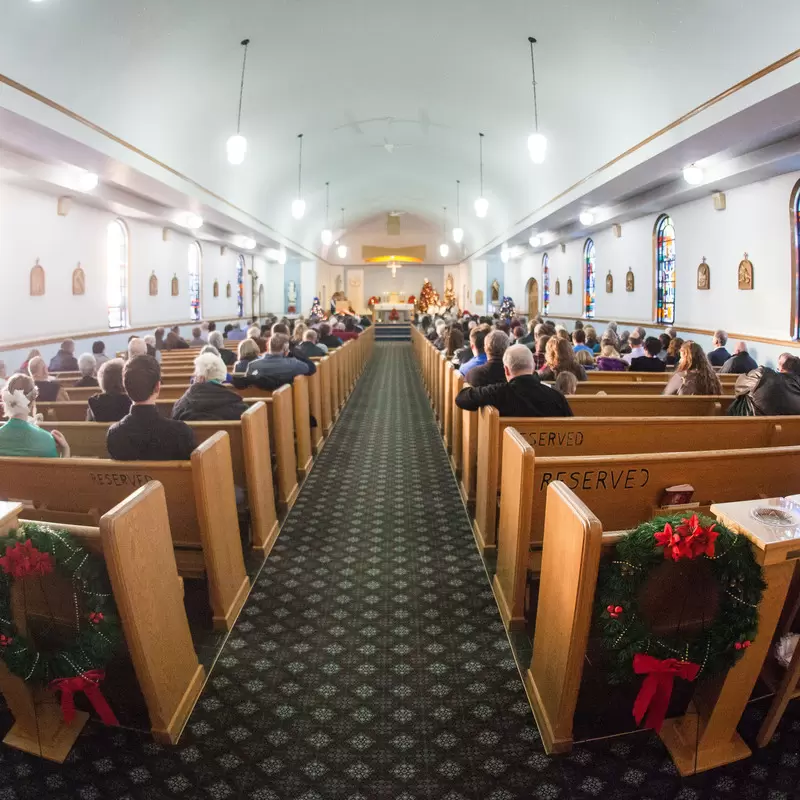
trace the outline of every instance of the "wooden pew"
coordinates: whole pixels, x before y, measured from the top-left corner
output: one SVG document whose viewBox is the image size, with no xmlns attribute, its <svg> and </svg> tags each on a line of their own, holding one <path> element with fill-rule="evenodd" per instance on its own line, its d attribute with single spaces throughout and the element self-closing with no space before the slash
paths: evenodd
<svg viewBox="0 0 800 800">
<path fill-rule="evenodd" d="M 478 430 L 474 534 L 481 550 L 494 549 L 496 541 L 497 502 L 502 461 L 503 434 L 506 429 L 512 427 L 534 447 L 538 457 L 605 455 L 624 453 L 650 453 L 725 449 L 729 447 L 744 448 L 800 445 L 800 417 L 681 417 L 649 418 L 644 425 L 639 419 L 621 418 L 540 418 L 500 417 L 495 407 L 485 407 L 478 412 Z"/>
<path fill-rule="evenodd" d="M 593 395 L 601 391 L 608 395 L 628 395 L 632 396 L 649 395 L 661 395 L 665 387 L 665 383 L 650 381 L 596 381 L 580 381 L 577 385 L 577 396 Z M 734 395 L 734 383 L 726 382 L 722 384 L 722 396 Z M 572 395 L 567 399 L 572 400 Z"/>
<path fill-rule="evenodd" d="M 587 370 L 586 374 L 590 382 L 644 382 L 666 384 L 675 372 L 669 370 L 663 373 L 653 373 L 622 371 L 618 372 L 614 371 Z M 719 374 L 718 372 L 717 376 L 723 384 L 734 384 L 739 376 L 734 374 Z"/>
<path fill-rule="evenodd" d="M 154 738 L 165 744 L 176 743 L 203 686 L 204 672 L 195 652 L 184 607 L 182 585 L 178 576 L 170 533 L 164 487 L 155 481 L 135 491 L 99 518 L 99 527 L 63 526 L 82 546 L 104 559 L 124 634 L 125 643 L 146 705 Z M 23 734 L 29 728 L 34 736 L 34 752 L 38 754 L 37 734 L 43 719 L 37 719 L 37 709 L 30 705 L 31 696 L 28 685 L 4 670 L 0 682 L 0 687 L 16 720 L 12 733 Z M 52 615 L 52 610 L 37 581 L 26 589 L 25 607 L 28 613 Z M 70 593 L 64 592 L 67 601 L 64 612 L 71 621 Z"/>
<path fill-rule="evenodd" d="M 230 444 L 234 483 L 247 490 L 248 505 L 251 515 L 252 547 L 264 557 L 270 552 L 279 531 L 270 455 L 270 438 L 267 407 L 263 402 L 256 402 L 250 406 L 239 421 L 213 421 L 188 423 L 193 430 L 198 444 L 203 443 L 221 430 L 227 434 Z M 39 426 L 46 430 L 59 430 L 68 440 L 73 457 L 103 459 L 110 458 L 106 445 L 106 435 L 111 423 L 83 422 L 44 422 Z"/>
<path fill-rule="evenodd" d="M 190 461 L 132 462 L 85 459 L 0 458 L 0 490 L 5 496 L 36 501 L 36 508 L 27 507 L 24 516 L 54 523 L 97 524 L 101 515 L 123 500 L 134 490 L 152 481 L 158 481 L 164 486 L 171 533 L 181 574 L 194 577 L 206 572 L 208 578 L 210 602 L 215 627 L 230 630 L 249 592 L 250 583 L 245 570 L 238 528 L 229 440 L 226 433 L 218 432 L 195 449 Z"/>
<path fill-rule="evenodd" d="M 795 494 L 800 486 L 800 447 L 781 447 L 707 451 L 561 457 L 535 457 L 533 448 L 514 428 L 507 428 L 504 433 L 500 508 L 497 535 L 497 569 L 493 585 L 504 623 L 513 629 L 524 626 L 524 594 L 529 566 L 538 572 L 544 527 L 547 487 L 551 481 L 560 480 L 591 508 L 606 530 L 627 529 L 650 517 L 660 505 L 664 489 L 673 485 L 687 483 L 695 488 L 694 501 L 704 507 L 716 502 Z"/>
</svg>

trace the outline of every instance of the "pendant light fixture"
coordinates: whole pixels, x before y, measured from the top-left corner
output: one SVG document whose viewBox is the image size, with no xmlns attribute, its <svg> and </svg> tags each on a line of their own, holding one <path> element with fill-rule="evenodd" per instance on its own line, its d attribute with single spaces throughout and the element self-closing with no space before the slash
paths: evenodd
<svg viewBox="0 0 800 800">
<path fill-rule="evenodd" d="M 449 254 L 449 246 L 447 242 L 447 215 L 446 217 L 447 208 L 443 206 L 443 241 L 439 247 L 440 256 L 443 258 L 447 258 Z"/>
<path fill-rule="evenodd" d="M 683 169 L 683 177 L 686 182 L 691 185 L 698 185 L 702 183 L 704 179 L 704 174 L 702 169 L 694 164 L 691 164 Z"/>
<path fill-rule="evenodd" d="M 503 264 L 507 264 L 510 258 L 510 250 L 507 243 L 504 243 L 501 248 L 500 255 L 501 261 Z"/>
<path fill-rule="evenodd" d="M 240 164 L 244 161 L 247 149 L 247 140 L 241 135 L 240 130 L 244 81 L 247 55 L 247 50 L 250 40 L 245 38 L 241 43 L 244 49 L 242 71 L 241 76 L 239 101 L 237 121 L 237 132 L 227 140 L 227 155 L 229 163 L 236 165 Z"/>
<path fill-rule="evenodd" d="M 457 180 L 457 225 L 452 231 L 452 236 L 453 240 L 456 244 L 460 244 L 463 240 L 464 232 L 460 225 L 460 180 Z"/>
<path fill-rule="evenodd" d="M 305 202 L 302 198 L 302 156 L 303 134 L 298 134 L 299 148 L 298 175 L 298 191 L 296 199 L 292 203 L 292 216 L 297 220 L 301 219 L 305 214 L 306 206 Z"/>
<path fill-rule="evenodd" d="M 347 257 L 348 249 L 346 245 L 340 242 L 337 248 L 337 254 L 340 259 L 343 259 Z M 343 233 L 345 229 L 345 216 L 344 218 L 345 209 L 343 207 L 341 210 L 342 214 L 342 218 L 341 229 Z"/>
<path fill-rule="evenodd" d="M 537 84 L 535 76 L 534 45 L 537 41 L 534 37 L 529 37 L 531 60 L 534 103 L 535 128 L 533 133 L 528 138 L 528 147 L 531 160 L 536 164 L 540 164 L 544 162 L 546 156 L 547 140 L 545 136 L 539 132 L 538 104 L 537 99 Z"/>
<path fill-rule="evenodd" d="M 480 173 L 480 196 L 476 200 L 474 205 L 477 218 L 484 218 L 487 216 L 489 205 L 488 200 L 484 197 L 483 184 L 483 144 L 484 134 L 479 132 Z"/>
<path fill-rule="evenodd" d="M 333 234 L 329 224 L 329 182 L 326 182 L 326 195 L 325 218 L 325 227 L 321 233 L 321 241 L 324 246 L 329 246 L 333 239 Z"/>
</svg>

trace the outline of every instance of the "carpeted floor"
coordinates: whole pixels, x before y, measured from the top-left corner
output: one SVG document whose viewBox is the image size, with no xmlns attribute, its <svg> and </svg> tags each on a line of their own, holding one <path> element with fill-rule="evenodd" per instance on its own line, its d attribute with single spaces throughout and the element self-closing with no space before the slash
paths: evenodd
<svg viewBox="0 0 800 800">
<path fill-rule="evenodd" d="M 178 747 L 156 746 L 147 736 L 90 723 L 65 766 L 51 765 L 6 748 L 0 748 L 0 800 L 31 798 L 210 798 L 214 800 L 383 800 L 508 800 L 530 798 L 748 798 L 770 800 L 794 797 L 800 775 L 799 720 L 786 717 L 775 743 L 746 762 L 681 782 L 659 740 L 647 733 L 581 746 L 561 758 L 545 756 L 469 525 L 407 344 L 380 344 L 308 480 L 222 654 Z M 747 711 L 751 728 L 761 711 Z"/>
</svg>

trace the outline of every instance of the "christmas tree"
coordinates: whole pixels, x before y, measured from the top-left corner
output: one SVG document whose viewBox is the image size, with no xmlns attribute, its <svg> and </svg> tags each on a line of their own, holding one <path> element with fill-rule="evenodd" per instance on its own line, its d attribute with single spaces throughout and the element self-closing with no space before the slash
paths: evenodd
<svg viewBox="0 0 800 800">
<path fill-rule="evenodd" d="M 421 313 L 426 313 L 430 305 L 438 305 L 438 296 L 429 280 L 425 278 L 422 288 L 420 292 L 419 299 L 417 304 L 418 308 Z"/>
<path fill-rule="evenodd" d="M 501 317 L 508 319 L 515 315 L 515 309 L 514 302 L 512 298 L 508 296 L 504 296 L 501 303 L 500 312 Z"/>
<path fill-rule="evenodd" d="M 310 313 L 310 315 L 316 317 L 320 319 L 324 317 L 324 312 L 318 297 L 314 297 Z"/>
</svg>

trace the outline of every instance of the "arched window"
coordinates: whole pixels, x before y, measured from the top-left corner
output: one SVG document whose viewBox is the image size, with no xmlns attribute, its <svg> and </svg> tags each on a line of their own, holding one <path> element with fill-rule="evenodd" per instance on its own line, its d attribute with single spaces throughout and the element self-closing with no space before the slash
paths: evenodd
<svg viewBox="0 0 800 800">
<path fill-rule="evenodd" d="M 120 220 L 113 220 L 107 227 L 107 299 L 109 328 L 113 329 L 127 327 L 129 323 L 128 310 L 128 234 L 125 224 Z"/>
<path fill-rule="evenodd" d="M 544 253 L 542 260 L 543 309 L 543 315 L 549 314 L 550 296 L 550 281 L 549 258 L 547 253 Z"/>
<path fill-rule="evenodd" d="M 675 321 L 675 292 L 676 286 L 675 263 L 675 237 L 674 228 L 671 218 L 667 215 L 661 215 L 656 222 L 655 234 L 656 290 L 656 323 L 672 325 Z"/>
<path fill-rule="evenodd" d="M 240 254 L 237 263 L 237 301 L 238 317 L 244 317 L 244 283 L 245 261 L 245 257 Z"/>
<path fill-rule="evenodd" d="M 590 319 L 595 317 L 596 288 L 595 249 L 594 241 L 590 238 L 585 241 L 584 252 L 585 278 L 584 305 L 584 316 Z"/>
<path fill-rule="evenodd" d="M 188 249 L 188 268 L 190 303 L 190 320 L 197 321 L 201 319 L 201 283 L 202 261 L 202 254 L 200 246 L 198 242 L 191 242 Z"/>
<path fill-rule="evenodd" d="M 800 181 L 794 186 L 791 202 L 791 211 L 792 227 L 791 225 L 793 264 L 792 325 L 792 339 L 800 339 Z"/>
</svg>

